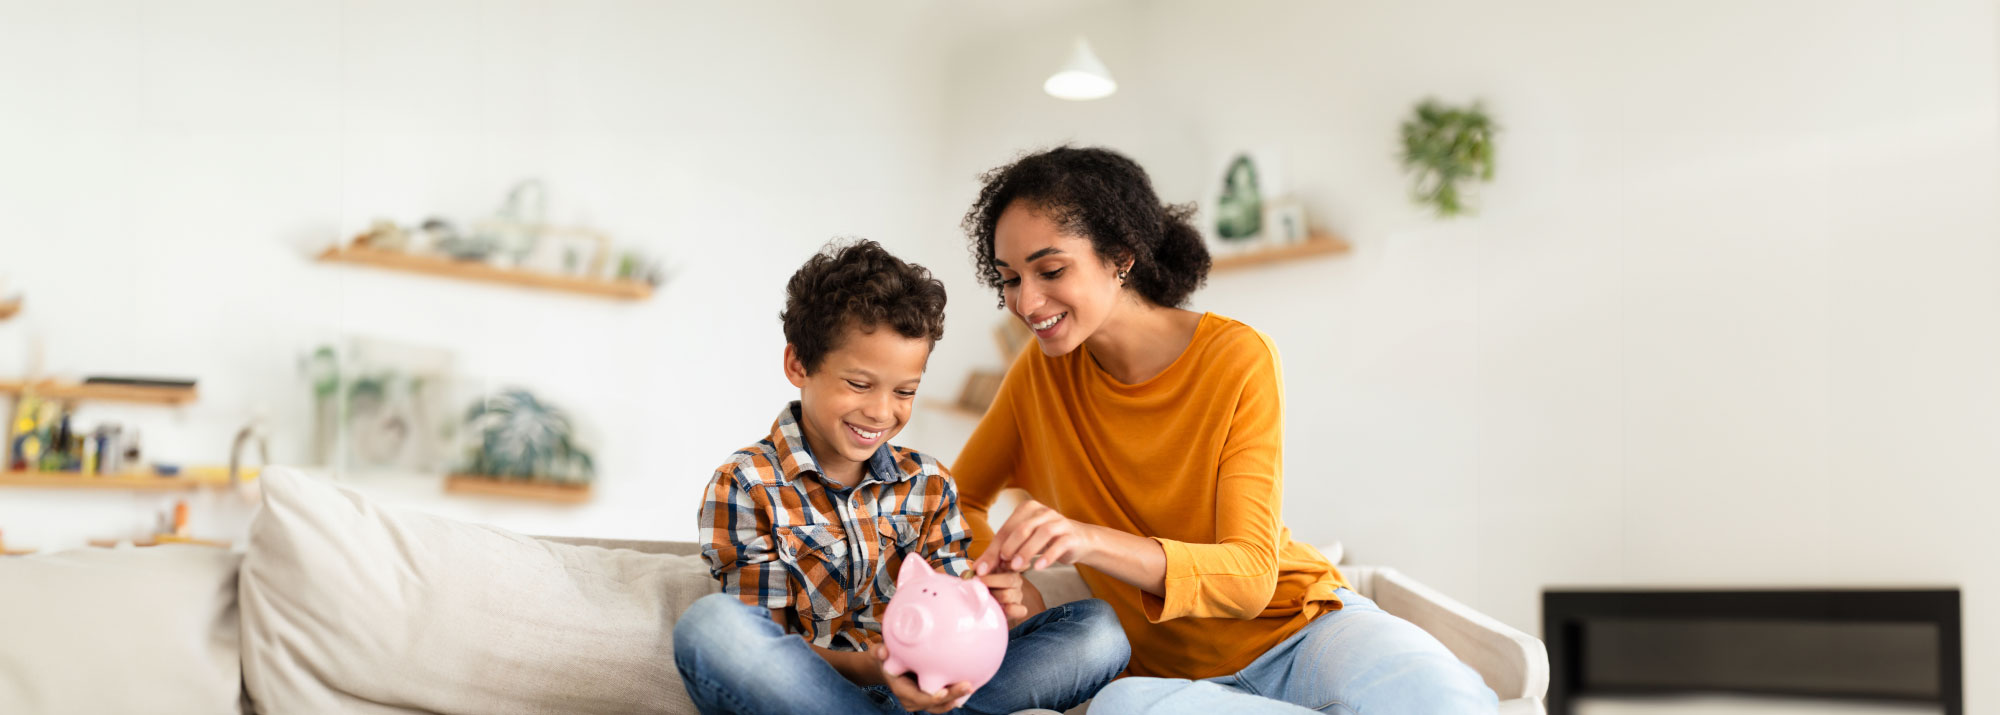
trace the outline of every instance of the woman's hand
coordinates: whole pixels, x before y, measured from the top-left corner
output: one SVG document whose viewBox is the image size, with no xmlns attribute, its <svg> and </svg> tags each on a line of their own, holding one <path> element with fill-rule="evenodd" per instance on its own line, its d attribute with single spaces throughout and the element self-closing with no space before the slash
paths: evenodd
<svg viewBox="0 0 2000 715">
<path fill-rule="evenodd" d="M 881 673 L 882 680 L 887 684 L 904 709 L 911 712 L 945 713 L 953 709 L 955 701 L 972 693 L 975 687 L 967 682 L 954 683 L 936 692 L 926 692 L 921 689 L 912 673 L 893 675 L 883 669 Z M 886 645 L 878 643 L 871 646 L 869 652 L 874 656 L 877 669 L 882 669 L 889 655 Z"/>
<path fill-rule="evenodd" d="M 1004 524 L 995 534 L 988 548 L 974 564 L 974 572 L 982 576 L 1001 571 L 1022 572 L 1029 568 L 1042 569 L 1055 564 L 1072 564 L 1089 559 L 1097 550 L 1096 528 L 1070 520 L 1051 508 L 1030 498 L 1017 506 Z"/>
</svg>

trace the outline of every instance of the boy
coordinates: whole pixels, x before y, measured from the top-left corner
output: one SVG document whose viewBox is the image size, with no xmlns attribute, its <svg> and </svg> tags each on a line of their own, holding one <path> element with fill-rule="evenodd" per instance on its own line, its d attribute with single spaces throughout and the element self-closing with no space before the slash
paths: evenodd
<svg viewBox="0 0 2000 715">
<path fill-rule="evenodd" d="M 944 287 L 921 266 L 904 263 L 870 240 L 826 247 L 790 277 L 784 313 L 784 372 L 801 396 L 782 410 L 764 440 L 736 452 L 711 478 L 700 513 L 704 558 L 723 591 L 696 601 L 674 628 L 675 659 L 689 695 L 703 713 L 841 713 L 948 712 L 963 698 L 965 712 L 1006 713 L 1029 708 L 1068 709 L 1086 700 L 1124 669 L 1130 650 L 1109 605 L 1094 599 L 1057 606 L 1027 619 L 1011 608 L 1008 653 L 994 678 L 975 692 L 966 682 L 924 693 L 912 677 L 884 674 L 880 616 L 895 589 L 893 579 L 905 558 L 921 558 L 942 572 L 969 578 L 969 532 L 959 512 L 955 487 L 943 465 L 926 455 L 887 443 L 907 423 L 930 351 L 943 332 Z M 1016 573 L 980 577 L 1003 603 L 1018 602 L 1021 576 Z"/>
</svg>

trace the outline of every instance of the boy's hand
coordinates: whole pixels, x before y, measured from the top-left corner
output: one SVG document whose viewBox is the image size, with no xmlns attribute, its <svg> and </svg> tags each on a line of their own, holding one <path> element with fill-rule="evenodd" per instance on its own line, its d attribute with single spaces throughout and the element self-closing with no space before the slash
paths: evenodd
<svg viewBox="0 0 2000 715">
<path fill-rule="evenodd" d="M 1007 520 L 994 535 L 987 549 L 974 564 L 974 571 L 982 576 L 998 571 L 1009 570 L 1017 572 L 1045 568 L 1058 563 L 1071 564 L 1084 560 L 1096 550 L 1093 527 L 1070 520 L 1055 510 L 1030 498 L 1017 506 Z"/>
<path fill-rule="evenodd" d="M 1027 604 L 1024 592 L 1025 577 L 1019 572 L 1008 570 L 1004 570 L 977 577 L 989 590 L 1002 609 L 1010 629 L 1018 625 L 1032 614 Z"/>
<path fill-rule="evenodd" d="M 975 689 L 970 683 L 964 682 L 955 683 L 933 693 L 923 691 L 912 674 L 892 675 L 883 669 L 882 678 L 905 709 L 911 712 L 944 713 L 953 709 L 955 701 L 972 693 Z M 878 669 L 882 667 L 889 655 L 886 645 L 878 643 L 870 646 L 869 652 L 875 657 Z"/>
</svg>

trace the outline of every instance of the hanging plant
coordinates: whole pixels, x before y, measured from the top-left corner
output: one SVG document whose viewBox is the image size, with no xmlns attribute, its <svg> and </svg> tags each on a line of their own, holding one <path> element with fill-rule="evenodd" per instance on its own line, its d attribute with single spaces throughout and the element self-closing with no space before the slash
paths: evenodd
<svg viewBox="0 0 2000 715">
<path fill-rule="evenodd" d="M 1497 129 L 1477 102 L 1469 108 L 1450 108 L 1432 99 L 1426 99 L 1417 106 L 1414 115 L 1401 125 L 1404 169 L 1413 173 L 1413 198 L 1418 204 L 1434 207 L 1439 217 L 1453 217 L 1466 211 L 1459 182 L 1472 179 L 1490 182 L 1494 173 L 1493 136 Z"/>
</svg>

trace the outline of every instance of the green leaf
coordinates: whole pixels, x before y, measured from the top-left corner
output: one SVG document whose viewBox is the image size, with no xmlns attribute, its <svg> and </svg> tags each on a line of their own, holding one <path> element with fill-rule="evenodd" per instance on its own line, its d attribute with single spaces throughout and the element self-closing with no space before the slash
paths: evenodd
<svg viewBox="0 0 2000 715">
<path fill-rule="evenodd" d="M 1442 217 L 1456 216 L 1464 211 L 1460 182 L 1473 179 L 1490 182 L 1494 174 L 1493 124 L 1479 103 L 1475 103 L 1469 108 L 1453 108 L 1428 98 L 1418 104 L 1412 116 L 1400 125 L 1404 169 L 1412 174 L 1412 195 L 1417 204 L 1431 206 Z"/>
</svg>

